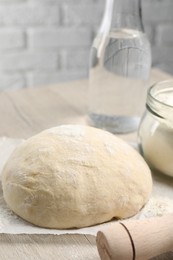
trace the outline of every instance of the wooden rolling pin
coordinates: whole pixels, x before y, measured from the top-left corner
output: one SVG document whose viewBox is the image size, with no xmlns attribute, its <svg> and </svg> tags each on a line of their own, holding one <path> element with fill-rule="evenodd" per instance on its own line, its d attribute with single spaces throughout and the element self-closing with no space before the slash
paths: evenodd
<svg viewBox="0 0 173 260">
<path fill-rule="evenodd" d="M 128 220 L 120 222 L 113 223 L 109 225 L 102 230 L 97 233 L 96 241 L 99 254 L 102 260 L 146 260 L 159 255 L 173 250 L 173 214 L 169 214 L 162 217 L 149 218 L 144 220 Z"/>
</svg>

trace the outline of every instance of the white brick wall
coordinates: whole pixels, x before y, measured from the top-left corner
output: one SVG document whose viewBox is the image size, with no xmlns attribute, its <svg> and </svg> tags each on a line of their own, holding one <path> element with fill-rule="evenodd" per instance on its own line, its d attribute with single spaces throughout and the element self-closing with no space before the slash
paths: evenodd
<svg viewBox="0 0 173 260">
<path fill-rule="evenodd" d="M 70 48 L 70 50 L 67 50 L 65 49 L 61 51 L 61 65 L 62 69 L 75 70 L 85 70 L 87 71 L 89 63 L 88 59 L 89 49 L 82 49 L 84 50 L 78 49 L 76 51 L 76 47 L 75 49 Z"/>
<path fill-rule="evenodd" d="M 0 0 L 0 90 L 8 88 L 12 89 L 56 83 L 62 81 L 71 80 L 88 76 L 88 62 L 89 50 L 95 33 L 101 21 L 105 0 Z M 173 74 L 173 0 L 142 0 L 144 21 L 145 28 L 152 44 L 153 56 L 153 64 Z"/>
<path fill-rule="evenodd" d="M 4 52 L 8 53 L 10 49 L 11 50 L 20 49 L 25 47 L 25 34 L 23 30 L 14 28 L 0 28 L 0 52 Z"/>
<path fill-rule="evenodd" d="M 87 28 L 83 28 L 69 27 L 71 28 L 66 27 L 62 27 L 60 28 L 55 28 L 37 29 L 33 28 L 35 29 L 28 30 L 28 41 L 29 45 L 33 48 L 41 48 L 52 49 L 77 46 L 75 47 L 86 46 L 86 47 L 90 46 L 92 38 L 91 35 L 91 31 Z"/>
<path fill-rule="evenodd" d="M 103 11 L 103 1 L 100 1 L 100 3 L 92 1 L 90 4 L 86 1 L 82 1 L 78 4 L 72 5 L 68 3 L 64 3 L 62 6 L 63 15 L 62 20 L 63 24 L 67 26 L 75 25 L 77 26 L 90 25 L 92 28 L 96 23 L 96 25 L 99 24 L 100 20 L 101 15 L 102 17 Z"/>
<path fill-rule="evenodd" d="M 58 56 L 56 53 L 42 52 L 25 51 L 23 52 L 12 53 L 4 54 L 0 54 L 0 70 L 9 71 L 20 71 L 39 70 L 48 70 L 48 71 L 52 70 L 56 70 L 58 67 Z"/>
<path fill-rule="evenodd" d="M 170 46 L 172 45 L 173 47 L 173 24 L 162 24 L 157 27 L 157 34 L 156 36 L 158 45 L 165 45 Z"/>
<path fill-rule="evenodd" d="M 1 71 L 0 78 L 0 91 L 6 89 L 14 89 L 25 88 L 27 85 L 27 81 L 25 77 L 22 73 L 7 73 L 3 72 L 3 74 Z"/>
<path fill-rule="evenodd" d="M 55 25 L 59 24 L 59 6 L 57 5 L 49 5 L 39 4 L 32 2 L 25 1 L 20 3 L 21 2 L 17 3 L 12 2 L 12 4 L 1 4 L 0 7 L 0 25 L 7 26 L 13 26 L 13 25 L 22 27 L 35 26 L 42 26 Z"/>
<path fill-rule="evenodd" d="M 166 22 L 172 22 L 173 20 L 173 1 L 171 0 L 142 0 L 143 7 L 143 11 L 144 17 L 145 22 L 150 24 L 152 22 L 157 24 L 159 21 L 159 23 Z"/>
</svg>

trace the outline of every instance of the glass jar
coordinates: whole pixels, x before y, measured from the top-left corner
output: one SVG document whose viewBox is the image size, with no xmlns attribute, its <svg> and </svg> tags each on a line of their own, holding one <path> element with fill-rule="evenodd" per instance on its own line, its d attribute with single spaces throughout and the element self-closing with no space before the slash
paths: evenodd
<svg viewBox="0 0 173 260">
<path fill-rule="evenodd" d="M 144 32 L 141 13 L 141 0 L 106 0 L 105 10 L 102 22 L 99 30 L 94 40 L 90 53 L 89 84 L 89 89 L 88 120 L 90 125 L 101 128 L 116 134 L 124 134 L 135 131 L 138 129 L 141 113 L 145 106 L 145 100 L 147 89 L 147 80 L 149 79 L 151 64 L 151 57 L 150 44 L 146 34 Z"/>
<path fill-rule="evenodd" d="M 146 160 L 151 167 L 169 176 L 173 176 L 173 80 L 168 80 L 156 84 L 151 87 L 148 91 L 146 106 L 146 111 L 141 121 L 138 134 L 139 138 L 140 147 L 143 155 Z"/>
</svg>

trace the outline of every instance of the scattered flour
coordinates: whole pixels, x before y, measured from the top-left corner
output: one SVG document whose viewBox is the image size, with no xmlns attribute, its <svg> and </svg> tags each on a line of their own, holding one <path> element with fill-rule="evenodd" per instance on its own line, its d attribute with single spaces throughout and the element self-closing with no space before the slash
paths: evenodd
<svg viewBox="0 0 173 260">
<path fill-rule="evenodd" d="M 96 234 L 101 225 L 84 229 L 75 230 L 69 231 L 48 230 L 43 229 L 33 226 L 20 218 L 11 211 L 6 204 L 3 198 L 2 188 L 0 183 L 0 233 L 27 233 L 25 234 L 32 233 L 44 233 L 48 234 L 52 232 L 54 234 L 60 234 L 61 232 L 66 233 L 75 233 Z M 173 213 L 173 205 L 171 197 L 172 191 L 173 189 L 170 183 L 164 183 L 160 182 L 155 184 L 158 188 L 157 196 L 156 194 L 151 197 L 149 201 L 141 211 L 137 215 L 132 218 L 137 219 L 143 219 L 151 217 L 160 216 L 171 213 Z M 69 128 L 65 126 L 65 129 L 62 129 L 62 133 L 66 132 L 66 136 L 70 136 L 80 138 L 82 138 L 85 134 L 83 127 L 76 126 L 75 131 L 71 131 Z M 12 148 L 18 145 L 18 142 L 10 141 L 5 139 L 1 139 L 2 142 L 1 145 L 2 148 L 6 147 L 7 148 L 11 148 L 5 153 L 6 157 L 10 155 Z M 75 181 L 75 172 L 68 173 L 73 177 L 67 180 L 73 182 L 75 188 L 77 184 Z M 90 153 L 90 147 L 86 147 L 86 152 Z M 112 153 L 111 147 L 107 147 L 109 153 Z M 5 160 L 3 156 L 0 156 Z M 124 198 L 125 201 L 128 198 Z M 54 132 L 56 133 L 56 128 Z M 1 150 L 4 151 L 4 149 Z M 2 165 L 2 159 L 1 162 Z M 60 133 L 61 135 L 61 130 Z"/>
<path fill-rule="evenodd" d="M 114 155 L 116 153 L 115 148 L 109 143 L 105 143 L 104 141 L 104 144 L 105 148 L 110 155 Z"/>
<path fill-rule="evenodd" d="M 64 135 L 62 136 L 69 137 L 75 137 L 76 139 L 80 139 L 84 137 L 85 135 L 85 127 L 80 125 L 76 125 L 72 127 L 71 125 L 62 125 L 57 127 L 56 127 L 43 131 L 45 132 L 55 134 L 60 136 Z"/>
<path fill-rule="evenodd" d="M 139 212 L 135 218 L 139 219 L 143 219 L 147 218 L 152 217 L 162 216 L 166 214 L 173 213 L 173 204 L 172 200 L 167 197 L 163 197 L 160 196 L 156 197 L 152 197 L 142 210 Z"/>
</svg>

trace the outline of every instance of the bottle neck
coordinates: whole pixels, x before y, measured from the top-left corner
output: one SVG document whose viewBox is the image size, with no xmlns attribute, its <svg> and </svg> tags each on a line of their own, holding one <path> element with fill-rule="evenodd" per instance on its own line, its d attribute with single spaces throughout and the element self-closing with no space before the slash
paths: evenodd
<svg viewBox="0 0 173 260">
<path fill-rule="evenodd" d="M 125 29 L 129 29 L 141 31 L 144 31 L 143 27 L 142 18 L 141 4 L 141 0 L 106 0 L 105 11 L 100 31 L 103 32 L 113 31 L 121 28 Z"/>
</svg>

